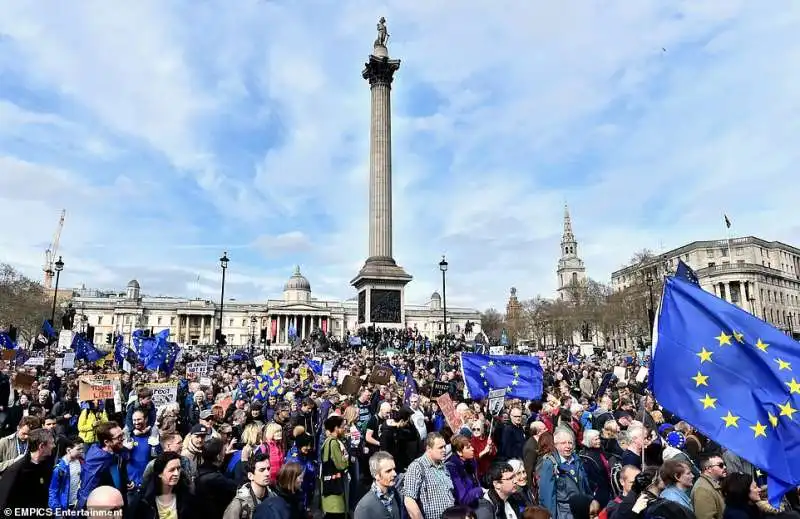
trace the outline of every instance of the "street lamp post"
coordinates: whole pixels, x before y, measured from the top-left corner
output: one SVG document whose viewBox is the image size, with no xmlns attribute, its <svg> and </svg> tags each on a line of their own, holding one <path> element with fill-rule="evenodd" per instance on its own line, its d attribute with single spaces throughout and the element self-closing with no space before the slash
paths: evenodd
<svg viewBox="0 0 800 519">
<path fill-rule="evenodd" d="M 218 355 L 221 355 L 221 348 L 223 341 L 223 334 L 222 334 L 224 318 L 224 300 L 225 288 L 226 270 L 228 265 L 229 259 L 227 256 L 227 252 L 224 252 L 222 257 L 219 259 L 222 271 L 220 306 L 220 323 L 217 340 L 217 345 Z"/>
<path fill-rule="evenodd" d="M 750 306 L 751 314 L 757 317 L 758 317 L 755 312 L 755 305 L 754 307 L 755 301 L 755 297 L 751 294 L 748 300 L 750 304 Z"/>
<path fill-rule="evenodd" d="M 51 325 L 55 328 L 55 322 L 54 322 L 57 300 L 58 289 L 59 285 L 60 273 L 64 268 L 64 263 L 60 255 L 58 259 L 55 263 L 54 266 L 56 277 L 53 299 L 51 314 Z"/>
<path fill-rule="evenodd" d="M 792 339 L 794 339 L 792 315 L 790 312 L 787 316 L 787 320 L 789 328 L 789 334 Z"/>
<path fill-rule="evenodd" d="M 654 280 L 652 276 L 648 274 L 646 279 L 646 283 L 648 287 L 649 295 L 649 302 L 648 315 L 650 330 L 650 334 L 651 344 L 652 346 L 652 339 L 654 319 L 654 309 L 653 290 Z"/>
<path fill-rule="evenodd" d="M 254 350 L 255 342 L 255 331 L 256 325 L 258 321 L 257 317 L 253 316 L 251 318 L 251 331 L 250 352 L 250 356 L 252 359 Z"/>
<path fill-rule="evenodd" d="M 439 263 L 439 267 L 442 274 L 442 291 L 443 313 L 444 344 L 446 351 L 447 349 L 447 341 L 448 337 L 447 320 L 446 292 L 446 272 L 448 268 L 448 263 L 443 254 L 442 259 Z"/>
</svg>

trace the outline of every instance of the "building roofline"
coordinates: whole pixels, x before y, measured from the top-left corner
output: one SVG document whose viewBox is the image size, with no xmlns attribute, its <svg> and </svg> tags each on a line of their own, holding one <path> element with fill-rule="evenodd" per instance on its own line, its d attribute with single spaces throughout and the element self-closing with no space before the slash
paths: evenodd
<svg viewBox="0 0 800 519">
<path fill-rule="evenodd" d="M 640 270 L 642 267 L 651 265 L 664 259 L 679 255 L 697 249 L 717 247 L 727 247 L 729 239 L 720 239 L 718 240 L 704 240 L 694 241 L 666 252 L 661 253 L 653 256 L 651 260 L 640 264 L 627 266 L 612 272 L 611 275 L 612 280 L 617 277 Z M 792 252 L 796 255 L 800 256 L 800 249 L 779 241 L 769 241 L 753 236 L 744 236 L 746 237 L 731 238 L 730 243 L 731 247 L 747 244 L 755 244 L 770 249 L 775 249 L 782 248 Z"/>
</svg>

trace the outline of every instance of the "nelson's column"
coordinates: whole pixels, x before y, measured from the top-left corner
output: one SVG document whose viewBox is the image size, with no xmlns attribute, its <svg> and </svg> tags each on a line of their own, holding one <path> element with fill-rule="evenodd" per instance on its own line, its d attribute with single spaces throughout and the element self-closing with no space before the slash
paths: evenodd
<svg viewBox="0 0 800 519">
<path fill-rule="evenodd" d="M 365 326 L 376 325 L 382 327 L 403 327 L 405 321 L 404 308 L 404 288 L 413 278 L 393 260 L 392 245 L 392 167 L 391 144 L 391 85 L 394 74 L 400 67 L 400 60 L 389 58 L 387 47 L 388 36 L 384 17 L 378 22 L 378 36 L 375 41 L 373 50 L 361 76 L 369 82 L 371 95 L 369 218 L 369 255 L 360 271 L 350 284 L 358 291 L 358 324 Z"/>
</svg>

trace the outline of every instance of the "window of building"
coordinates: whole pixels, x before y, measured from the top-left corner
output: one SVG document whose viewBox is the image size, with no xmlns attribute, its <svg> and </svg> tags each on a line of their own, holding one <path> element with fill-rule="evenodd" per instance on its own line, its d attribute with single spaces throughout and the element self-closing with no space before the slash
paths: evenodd
<svg viewBox="0 0 800 519">
<path fill-rule="evenodd" d="M 689 257 L 691 256 L 687 253 L 688 254 L 684 254 L 684 261 L 688 263 L 689 261 Z"/>
<path fill-rule="evenodd" d="M 715 262 L 708 262 L 708 267 L 715 267 Z"/>
<path fill-rule="evenodd" d="M 103 323 L 103 316 L 98 316 L 97 320 L 97 324 L 100 325 L 104 324 Z"/>
<path fill-rule="evenodd" d="M 745 262 L 745 260 L 741 259 L 739 260 L 737 260 L 737 264 L 743 265 Z"/>
<path fill-rule="evenodd" d="M 131 324 L 131 317 L 130 315 L 126 315 L 125 318 L 125 324 Z"/>
<path fill-rule="evenodd" d="M 724 257 L 728 257 L 728 250 L 727 248 L 723 248 L 722 250 L 721 248 L 721 256 Z"/>
<path fill-rule="evenodd" d="M 244 319 L 242 319 L 242 325 L 240 326 L 245 327 L 246 325 L 246 318 Z"/>
<path fill-rule="evenodd" d="M 783 304 L 784 302 L 784 294 L 782 291 L 780 294 L 780 303 Z"/>
<path fill-rule="evenodd" d="M 713 258 L 714 256 L 714 251 L 713 249 L 709 249 L 705 252 L 707 252 L 707 257 L 709 258 Z"/>
<path fill-rule="evenodd" d="M 229 326 L 232 327 L 233 327 L 234 320 L 233 319 L 229 319 Z"/>
<path fill-rule="evenodd" d="M 158 317 L 157 318 L 157 325 L 159 325 L 159 327 L 162 323 L 162 317 L 160 316 Z"/>
<path fill-rule="evenodd" d="M 115 317 L 113 314 L 111 317 L 111 324 L 113 325 L 115 321 Z"/>
<path fill-rule="evenodd" d="M 176 318 L 174 316 L 170 318 L 170 324 L 173 325 L 175 324 L 175 320 Z"/>
</svg>

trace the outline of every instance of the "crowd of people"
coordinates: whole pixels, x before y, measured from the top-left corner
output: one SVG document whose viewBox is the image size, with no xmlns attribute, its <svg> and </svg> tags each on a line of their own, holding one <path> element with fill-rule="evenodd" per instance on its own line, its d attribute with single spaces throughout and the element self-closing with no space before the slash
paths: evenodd
<svg viewBox="0 0 800 519">
<path fill-rule="evenodd" d="M 762 474 L 738 455 L 714 443 L 679 418 L 680 410 L 663 410 L 634 378 L 638 369 L 629 368 L 621 378 L 611 373 L 623 365 L 620 358 L 575 359 L 565 351 L 547 353 L 542 398 L 528 402 L 507 396 L 501 411 L 490 415 L 486 401 L 472 400 L 465 394 L 458 353 L 432 355 L 425 347 L 385 354 L 341 341 L 335 351 L 324 352 L 305 344 L 268 357 L 281 367 L 282 379 L 267 397 L 258 383 L 261 368 L 250 359 L 216 359 L 203 381 L 186 373 L 185 364 L 207 357 L 185 352 L 171 375 L 139 369 L 121 373 L 111 398 L 87 401 L 80 400 L 79 379 L 88 374 L 121 372 L 115 364 L 77 364 L 74 369 L 55 371 L 55 359 L 47 359 L 43 366 L 21 367 L 0 374 L 0 508 L 17 509 L 87 510 L 112 517 L 175 519 L 304 519 L 324 516 L 328 519 L 590 519 L 692 519 L 799 519 L 797 494 L 788 494 L 778 509 L 766 502 Z M 177 380 L 177 397 L 172 401 L 155 403 L 148 383 Z M 376 365 L 390 366 L 394 374 L 387 383 L 370 383 L 370 374 Z M 443 381 L 455 412 L 442 408 L 434 393 Z M 362 381 L 361 387 L 343 389 L 338 372 L 345 370 Z M 307 368 L 313 354 L 315 363 L 330 366 L 323 375 Z M 406 382 L 413 376 L 416 391 Z"/>
</svg>

